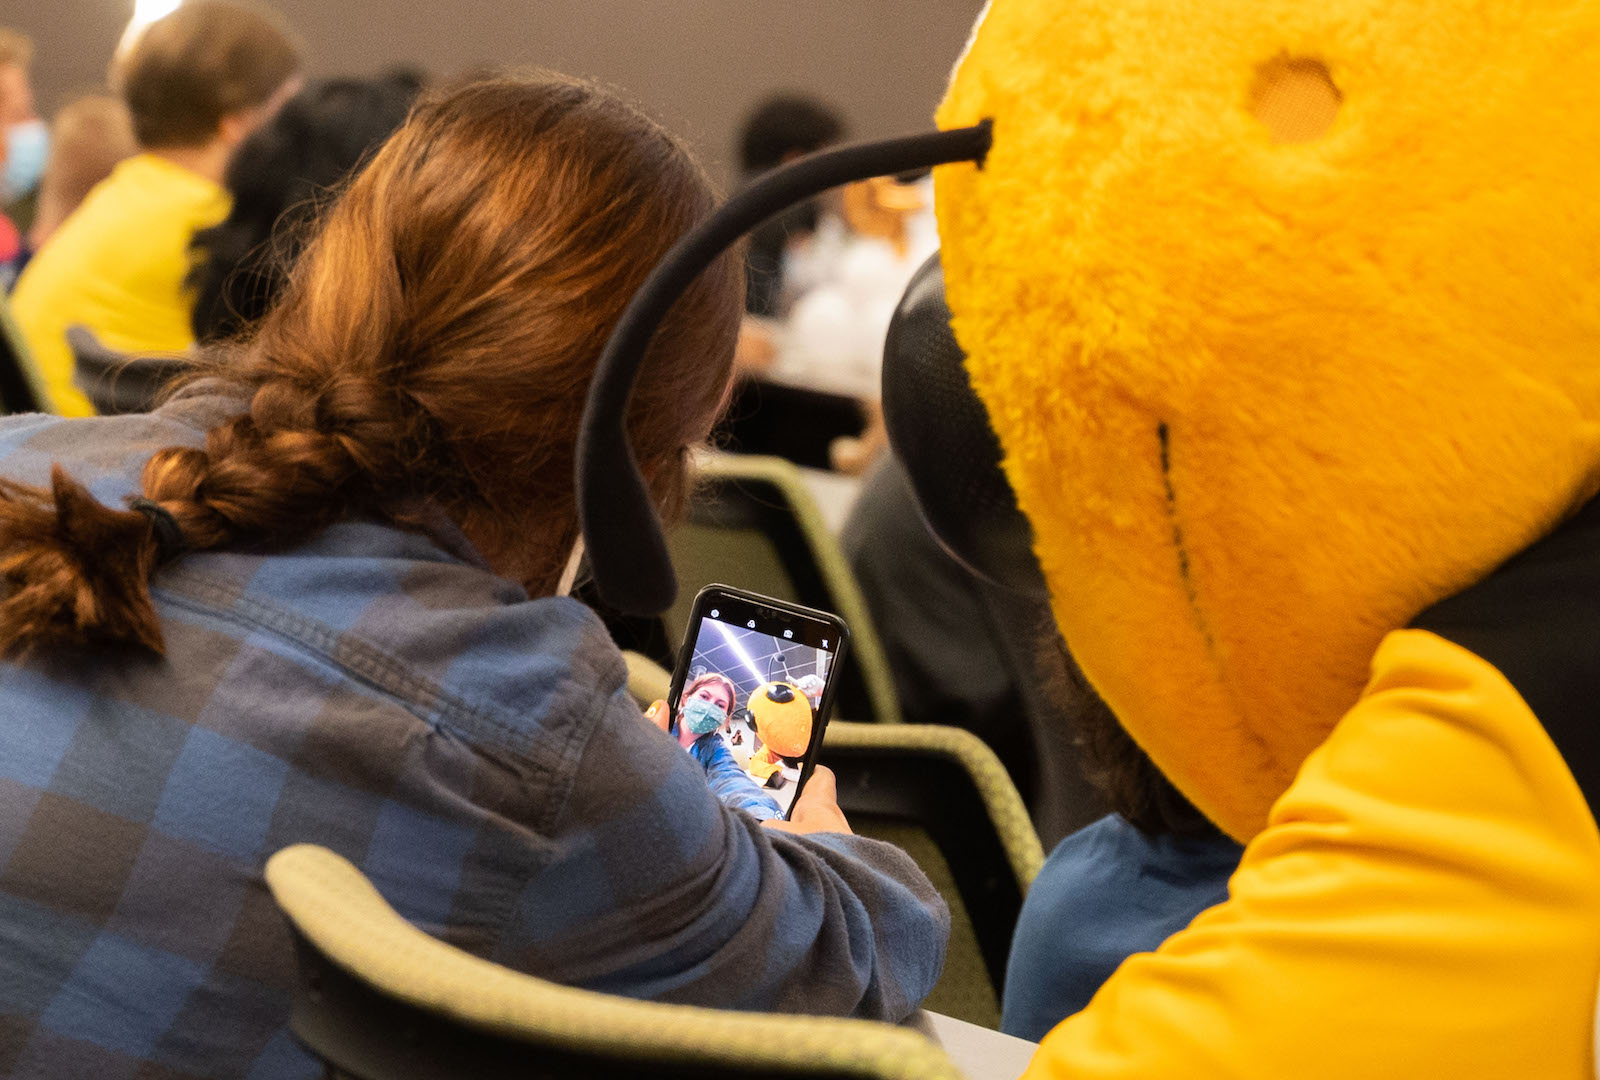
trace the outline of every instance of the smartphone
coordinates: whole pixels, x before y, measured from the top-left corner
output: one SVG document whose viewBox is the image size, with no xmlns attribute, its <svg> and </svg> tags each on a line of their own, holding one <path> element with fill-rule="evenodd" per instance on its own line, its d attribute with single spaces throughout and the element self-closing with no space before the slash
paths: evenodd
<svg viewBox="0 0 1600 1080">
<path fill-rule="evenodd" d="M 714 583 L 697 594 L 669 694 L 670 733 L 704 765 L 717 793 L 762 815 L 787 818 L 812 771 L 832 705 L 840 663 L 844 660 L 850 632 L 837 615 Z"/>
</svg>

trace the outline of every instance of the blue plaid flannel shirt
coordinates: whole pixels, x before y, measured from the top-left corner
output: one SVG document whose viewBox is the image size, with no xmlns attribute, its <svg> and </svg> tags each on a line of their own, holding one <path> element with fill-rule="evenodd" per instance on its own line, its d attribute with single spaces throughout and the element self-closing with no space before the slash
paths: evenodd
<svg viewBox="0 0 1600 1080">
<path fill-rule="evenodd" d="M 55 651 L 0 665 L 0 1073 L 35 1077 L 312 1077 L 320 1071 L 285 1029 L 293 960 L 285 926 L 261 882 L 264 858 L 293 842 L 322 843 L 356 862 L 405 917 L 470 952 L 568 984 L 663 1001 L 901 1019 L 918 1005 L 939 974 L 949 916 L 930 884 L 902 852 L 858 836 L 776 834 L 713 798 L 703 767 L 642 717 L 626 693 L 624 664 L 596 617 L 575 600 L 529 598 L 451 542 L 368 522 L 348 522 L 282 554 L 194 553 L 160 569 L 152 587 L 168 650 L 164 659 L 127 650 Z M 37 416 L 0 419 L 0 476 L 43 485 L 55 460 L 113 506 L 134 491 L 143 461 L 164 445 L 198 445 L 229 402 L 191 394 L 150 415 L 73 421 Z"/>
</svg>

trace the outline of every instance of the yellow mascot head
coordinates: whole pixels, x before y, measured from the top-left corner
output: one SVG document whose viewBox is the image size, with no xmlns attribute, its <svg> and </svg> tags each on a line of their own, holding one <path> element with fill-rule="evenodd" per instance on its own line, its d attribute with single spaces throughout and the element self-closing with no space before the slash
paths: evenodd
<svg viewBox="0 0 1600 1080">
<path fill-rule="evenodd" d="M 994 145 L 983 167 L 944 166 L 936 177 L 947 294 L 975 387 L 997 429 L 1020 506 L 1030 519 L 1059 625 L 1085 673 L 1141 745 L 1196 804 L 1236 837 L 1252 836 L 1303 760 L 1358 697 L 1378 641 L 1432 603 L 1473 583 L 1596 493 L 1600 466 L 1600 4 L 1590 0 L 1323 0 L 994 0 L 959 67 L 938 120 L 948 128 L 992 118 Z"/>
<path fill-rule="evenodd" d="M 757 687 L 750 695 L 747 705 L 758 735 L 773 754 L 786 758 L 799 758 L 804 756 L 809 746 L 813 721 L 812 708 L 806 696 L 793 682 L 773 681 Z"/>
</svg>

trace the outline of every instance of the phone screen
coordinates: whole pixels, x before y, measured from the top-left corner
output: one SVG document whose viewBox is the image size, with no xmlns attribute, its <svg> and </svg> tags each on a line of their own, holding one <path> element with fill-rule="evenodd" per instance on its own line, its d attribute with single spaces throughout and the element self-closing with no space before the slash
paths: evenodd
<svg viewBox="0 0 1600 1080">
<path fill-rule="evenodd" d="M 679 742 L 707 767 L 708 778 L 719 794 L 761 816 L 788 816 L 813 760 L 831 700 L 830 683 L 844 645 L 843 624 L 832 616 L 750 594 L 708 590 L 698 598 L 691 619 L 686 665 L 680 665 L 679 689 L 670 704 Z"/>
</svg>

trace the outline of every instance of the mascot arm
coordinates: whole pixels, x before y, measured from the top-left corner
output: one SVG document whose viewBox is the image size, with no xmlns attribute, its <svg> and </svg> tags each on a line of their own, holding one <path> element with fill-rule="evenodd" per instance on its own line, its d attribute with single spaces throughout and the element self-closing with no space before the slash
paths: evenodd
<svg viewBox="0 0 1600 1080">
<path fill-rule="evenodd" d="M 1379 648 L 1365 695 L 1306 763 L 1244 855 L 1225 903 L 1203 914 L 1156 952 L 1126 960 L 1085 1010 L 1057 1027 L 1042 1043 L 1028 1077 L 1338 1078 L 1431 1076 L 1584 1080 L 1593 1077 L 1592 1038 L 1600 960 L 1600 840 L 1590 808 L 1561 755 L 1522 697 L 1491 662 L 1430 632 L 1412 629 L 1391 633 Z"/>
</svg>

